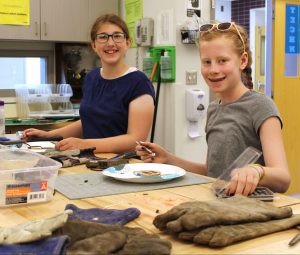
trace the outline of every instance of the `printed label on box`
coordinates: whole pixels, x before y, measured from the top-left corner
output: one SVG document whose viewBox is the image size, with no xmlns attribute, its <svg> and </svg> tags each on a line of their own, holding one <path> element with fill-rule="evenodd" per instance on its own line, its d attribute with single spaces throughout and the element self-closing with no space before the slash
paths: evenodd
<svg viewBox="0 0 300 255">
<path fill-rule="evenodd" d="M 14 184 L 10 184 L 6 185 L 6 205 L 17 204 L 25 203 L 36 202 L 46 201 L 47 183 L 47 181 L 41 181 L 37 183 Z"/>
<path fill-rule="evenodd" d="M 40 186 L 40 190 L 44 191 L 47 190 L 47 181 L 41 181 Z"/>
<path fill-rule="evenodd" d="M 40 192 L 32 192 L 28 193 L 27 200 L 28 203 L 35 202 L 41 202 L 46 200 L 46 191 L 42 191 Z"/>
</svg>

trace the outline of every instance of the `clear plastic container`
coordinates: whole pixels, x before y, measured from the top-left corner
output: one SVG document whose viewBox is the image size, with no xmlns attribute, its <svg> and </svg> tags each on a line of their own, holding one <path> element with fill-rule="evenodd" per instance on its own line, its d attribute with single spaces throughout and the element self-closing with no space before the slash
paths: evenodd
<svg viewBox="0 0 300 255">
<path fill-rule="evenodd" d="M 148 76 L 146 77 L 150 78 L 152 71 L 154 63 L 153 60 L 150 55 L 150 52 L 147 52 L 145 57 L 143 59 L 143 72 Z"/>
<path fill-rule="evenodd" d="M 52 92 L 50 96 L 50 101 L 52 109 L 52 113 L 73 113 L 74 111 L 73 106 L 70 100 L 70 99 L 73 94 L 71 86 L 68 84 L 51 84 L 50 86 Z"/>
<path fill-rule="evenodd" d="M 58 169 L 62 166 L 59 162 L 39 154 L 23 149 L 6 149 L 0 148 L 0 207 L 6 206 L 23 205 L 41 202 L 46 202 L 52 200 L 55 186 L 55 182 L 58 174 Z"/>
<path fill-rule="evenodd" d="M 253 147 L 250 146 L 245 149 L 235 160 L 216 180 L 213 184 L 212 187 L 213 192 L 218 196 L 218 195 L 223 193 L 227 188 L 229 184 L 232 177 L 232 173 L 234 169 L 242 168 L 243 167 L 249 164 L 255 163 L 259 158 L 262 154 L 262 152 Z"/>
<path fill-rule="evenodd" d="M 67 114 L 71 114 L 75 113 L 73 106 L 70 100 L 73 94 L 71 86 L 68 84 L 46 84 L 30 85 L 22 84 L 16 86 L 17 104 L 18 117 L 44 117 L 44 115 Z"/>
<path fill-rule="evenodd" d="M 164 56 L 161 56 L 161 78 L 165 80 L 168 80 L 172 78 L 172 60 L 170 55 L 169 57 L 169 52 L 165 51 L 164 54 Z"/>
</svg>

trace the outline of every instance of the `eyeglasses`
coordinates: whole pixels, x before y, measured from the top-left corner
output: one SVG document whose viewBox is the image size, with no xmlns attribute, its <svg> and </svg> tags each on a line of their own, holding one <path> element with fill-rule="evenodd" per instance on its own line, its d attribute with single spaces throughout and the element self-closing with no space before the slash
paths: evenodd
<svg viewBox="0 0 300 255">
<path fill-rule="evenodd" d="M 241 34 L 236 26 L 234 22 L 224 22 L 226 23 L 212 24 L 205 24 L 201 26 L 200 26 L 199 30 L 200 34 L 202 32 L 209 32 L 213 30 L 215 28 L 220 31 L 225 31 L 230 30 L 233 26 L 236 31 L 243 44 L 244 52 L 246 52 L 246 50 L 245 43 Z"/>
<path fill-rule="evenodd" d="M 117 43 L 121 43 L 122 42 L 126 39 L 126 35 L 123 33 L 119 32 L 115 32 L 111 34 L 104 33 L 96 34 L 95 40 L 99 43 L 105 43 L 110 39 L 108 38 L 112 37 L 112 40 Z"/>
</svg>

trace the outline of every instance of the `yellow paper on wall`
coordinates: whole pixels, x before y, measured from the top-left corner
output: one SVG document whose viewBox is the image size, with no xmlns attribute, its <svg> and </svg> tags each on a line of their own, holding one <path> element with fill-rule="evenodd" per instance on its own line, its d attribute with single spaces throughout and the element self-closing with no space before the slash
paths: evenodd
<svg viewBox="0 0 300 255">
<path fill-rule="evenodd" d="M 125 20 L 127 24 L 129 31 L 130 36 L 132 39 L 132 43 L 131 47 L 135 48 L 137 46 L 135 42 L 134 33 L 135 25 L 135 21 L 142 18 L 143 14 L 143 1 L 141 0 L 126 0 L 125 3 Z"/>
<path fill-rule="evenodd" d="M 0 24 L 17 25 L 26 26 L 30 25 L 30 0 L 0 0 Z"/>
</svg>

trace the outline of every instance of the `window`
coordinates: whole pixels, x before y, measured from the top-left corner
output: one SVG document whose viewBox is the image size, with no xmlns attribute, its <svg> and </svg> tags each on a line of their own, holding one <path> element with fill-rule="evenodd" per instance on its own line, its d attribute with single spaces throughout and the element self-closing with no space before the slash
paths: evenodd
<svg viewBox="0 0 300 255">
<path fill-rule="evenodd" d="M 7 97 L 14 96 L 14 89 L 16 84 L 32 84 L 53 83 L 55 79 L 54 74 L 54 44 L 49 43 L 45 44 L 38 42 L 0 42 L 0 97 Z"/>
<path fill-rule="evenodd" d="M 15 84 L 37 84 L 46 83 L 47 79 L 47 59 L 44 57 L 0 57 L 0 89 L 10 89 L 14 88 Z"/>
</svg>

